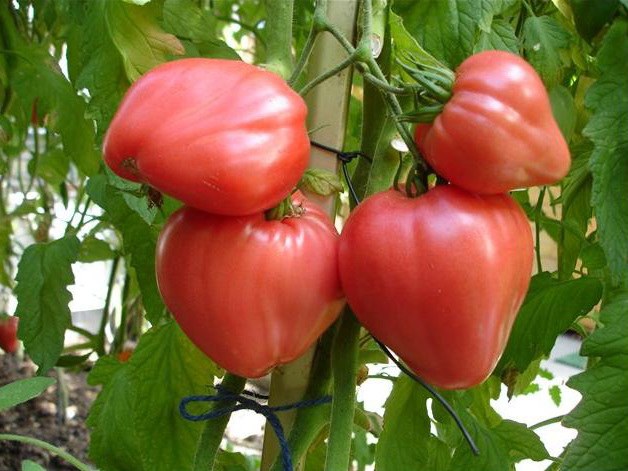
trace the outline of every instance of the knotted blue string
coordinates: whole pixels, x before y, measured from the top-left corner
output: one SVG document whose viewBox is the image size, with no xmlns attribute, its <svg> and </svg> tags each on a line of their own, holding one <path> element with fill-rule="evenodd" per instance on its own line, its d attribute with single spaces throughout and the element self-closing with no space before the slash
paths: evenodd
<svg viewBox="0 0 628 471">
<path fill-rule="evenodd" d="M 236 394 L 224 388 L 220 385 L 216 385 L 217 395 L 196 395 L 184 397 L 179 404 L 180 415 L 187 420 L 195 422 L 209 420 L 225 416 L 240 410 L 251 410 L 264 416 L 273 429 L 280 445 L 280 454 L 284 471 L 293 471 L 293 467 L 291 455 L 287 440 L 282 425 L 276 412 L 311 407 L 331 402 L 331 396 L 323 396 L 319 398 L 277 406 L 270 406 L 257 402 L 254 398 L 265 400 L 269 397 L 244 390 L 241 394 Z M 222 401 L 234 401 L 233 405 L 199 414 L 193 414 L 187 411 L 188 404 L 196 402 L 219 402 Z"/>
</svg>

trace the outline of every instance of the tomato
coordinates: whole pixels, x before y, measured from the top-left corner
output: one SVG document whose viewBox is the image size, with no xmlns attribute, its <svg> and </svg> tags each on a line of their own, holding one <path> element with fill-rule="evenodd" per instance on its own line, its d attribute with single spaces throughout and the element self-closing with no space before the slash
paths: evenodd
<svg viewBox="0 0 628 471">
<path fill-rule="evenodd" d="M 216 215 L 184 207 L 171 216 L 159 237 L 156 258 L 156 267 L 158 286 L 165 303 L 182 329 L 197 346 L 220 366 L 233 373 L 247 377 L 261 377 L 277 365 L 289 362 L 303 354 L 337 317 L 344 303 L 338 272 L 337 250 L 339 237 L 327 215 L 319 208 L 297 195 L 294 201 L 301 201 L 304 212 L 301 216 L 268 221 L 263 214 L 234 217 Z"/>
<path fill-rule="evenodd" d="M 106 134 L 104 142 L 104 159 L 108 166 L 120 176 L 129 180 L 145 183 L 196 208 L 218 214 L 240 215 L 251 214 L 271 208 L 288 195 L 300 178 L 308 163 L 310 145 L 305 123 L 307 110 L 304 101 L 277 75 L 240 61 L 193 58 L 165 63 L 151 70 L 132 85 L 126 94 Z"/>
<path fill-rule="evenodd" d="M 502 51 L 485 51 L 472 56 L 463 62 L 457 70 L 451 99 L 446 103 L 442 112 L 430 125 L 417 125 L 415 139 L 425 158 L 437 173 L 459 187 L 478 193 L 501 193 L 516 188 L 555 183 L 566 175 L 570 166 L 570 156 L 568 147 L 553 116 L 547 92 L 537 73 L 525 60 L 516 55 Z"/>
<path fill-rule="evenodd" d="M 533 245 L 530 227 L 523 211 L 508 195 L 477 195 L 452 186 L 437 186 L 420 197 L 410 198 L 394 190 L 379 193 L 366 199 L 351 213 L 341 235 L 339 250 L 339 264 L 341 279 L 348 303 L 361 323 L 377 338 L 396 352 L 414 372 L 432 384 L 445 389 L 467 388 L 479 384 L 488 377 L 502 354 L 514 320 L 526 293 L 532 269 Z"/>
<path fill-rule="evenodd" d="M 18 328 L 18 317 L 12 316 L 4 316 L 0 318 L 0 348 L 8 353 L 14 353 L 18 348 L 17 330 Z"/>
</svg>

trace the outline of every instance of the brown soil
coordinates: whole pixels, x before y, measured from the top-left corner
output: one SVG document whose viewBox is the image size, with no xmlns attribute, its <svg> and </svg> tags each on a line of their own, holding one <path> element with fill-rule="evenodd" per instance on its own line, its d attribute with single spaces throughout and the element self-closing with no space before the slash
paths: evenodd
<svg viewBox="0 0 628 471">
<path fill-rule="evenodd" d="M 0 433 L 24 435 L 40 439 L 63 449 L 83 462 L 88 463 L 87 454 L 89 435 L 85 422 L 90 406 L 97 394 L 97 389 L 86 385 L 86 373 L 65 371 L 64 376 L 68 391 L 68 418 L 64 421 L 59 411 L 58 403 L 57 384 L 51 387 L 38 397 L 8 410 L 0 412 Z M 36 462 L 49 471 L 58 470 L 73 470 L 77 469 L 63 460 L 40 448 L 14 441 L 0 441 L 0 471 L 19 471 L 23 460 L 27 459 Z M 33 377 L 35 369 L 30 361 L 20 359 L 15 355 L 0 355 L 0 386 L 22 378 Z"/>
</svg>

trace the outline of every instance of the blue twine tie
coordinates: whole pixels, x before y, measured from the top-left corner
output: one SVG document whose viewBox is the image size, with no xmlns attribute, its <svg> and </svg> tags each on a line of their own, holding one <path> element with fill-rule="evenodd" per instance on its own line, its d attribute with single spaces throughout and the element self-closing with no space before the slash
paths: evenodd
<svg viewBox="0 0 628 471">
<path fill-rule="evenodd" d="M 290 450 L 282 425 L 276 412 L 311 407 L 331 402 L 331 396 L 323 396 L 317 399 L 305 400 L 278 406 L 269 406 L 258 402 L 252 398 L 268 399 L 268 397 L 244 390 L 241 394 L 235 394 L 220 385 L 213 386 L 219 392 L 215 395 L 196 395 L 184 397 L 179 404 L 180 415 L 187 420 L 196 422 L 219 418 L 240 410 L 251 410 L 264 416 L 273 429 L 280 445 L 280 454 L 284 471 L 293 471 L 293 465 Z M 191 414 L 187 409 L 188 404 L 195 402 L 218 402 L 220 401 L 235 401 L 234 405 L 210 411 L 200 414 Z"/>
</svg>

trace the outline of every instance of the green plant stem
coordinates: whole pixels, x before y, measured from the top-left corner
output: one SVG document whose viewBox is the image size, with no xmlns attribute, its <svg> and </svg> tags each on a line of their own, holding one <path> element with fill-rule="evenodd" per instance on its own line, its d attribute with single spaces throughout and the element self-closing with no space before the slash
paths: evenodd
<svg viewBox="0 0 628 471">
<path fill-rule="evenodd" d="M 10 434 L 0 434 L 0 440 L 13 441 L 29 444 L 43 449 L 63 459 L 81 471 L 93 471 L 93 469 L 62 449 L 41 440 L 25 436 Z"/>
<path fill-rule="evenodd" d="M 323 28 L 331 34 L 349 54 L 348 58 L 330 70 L 317 77 L 303 87 L 299 92 L 303 96 L 316 86 L 345 68 L 361 61 L 366 63 L 370 75 L 367 79 L 371 79 L 377 82 L 376 87 L 380 88 L 399 134 L 421 170 L 422 175 L 426 172 L 427 166 L 416 148 L 412 134 L 407 126 L 400 117 L 403 115 L 403 111 L 395 94 L 401 90 L 391 87 L 376 61 L 370 53 L 371 23 L 371 17 L 372 5 L 371 0 L 364 0 L 362 4 L 362 16 L 363 20 L 361 44 L 355 49 L 339 30 L 325 18 L 319 19 Z M 368 57 L 365 57 L 368 50 Z"/>
<path fill-rule="evenodd" d="M 267 54 L 266 65 L 269 70 L 276 73 L 285 79 L 289 77 L 292 69 L 293 62 L 292 53 L 292 29 L 294 0 L 264 0 L 267 14 L 267 21 L 265 29 L 267 32 Z"/>
<path fill-rule="evenodd" d="M 225 416 L 213 419 L 207 422 L 199 440 L 195 455 L 193 471 L 211 471 L 214 466 L 214 462 L 226 427 L 230 417 L 230 413 Z M 243 390 L 247 379 L 231 374 L 226 374 L 221 383 L 224 388 L 236 395 L 240 394 Z M 213 410 L 229 407 L 234 404 L 234 400 L 226 400 L 214 403 Z"/>
<path fill-rule="evenodd" d="M 540 191 L 537 203 L 534 211 L 535 217 L 535 250 L 537 266 L 537 272 L 542 272 L 542 262 L 540 242 L 540 231 L 541 233 L 540 217 L 542 212 L 542 208 L 546 191 L 546 187 L 542 187 Z"/>
<path fill-rule="evenodd" d="M 311 28 L 300 56 L 296 65 L 291 75 L 288 80 L 288 84 L 293 87 L 295 83 L 299 78 L 303 71 L 307 63 L 313 48 L 316 38 L 320 32 L 314 28 Z"/>
<path fill-rule="evenodd" d="M 123 285 L 121 297 L 122 302 L 120 323 L 113 340 L 112 345 L 111 352 L 118 353 L 122 351 L 126 340 L 128 312 L 129 310 L 127 302 L 130 288 L 130 278 L 127 271 Z"/>
<path fill-rule="evenodd" d="M 559 423 L 563 420 L 565 416 L 564 415 L 560 415 L 540 422 L 529 427 L 530 430 L 533 430 L 557 423 Z"/>
<path fill-rule="evenodd" d="M 68 330 L 75 332 L 85 337 L 91 341 L 93 341 L 93 340 L 95 336 L 90 332 L 85 329 L 78 327 L 74 325 L 69 325 Z"/>
<path fill-rule="evenodd" d="M 304 86 L 299 92 L 300 96 L 305 96 L 312 89 L 319 84 L 323 82 L 329 78 L 337 74 L 354 63 L 356 59 L 355 54 L 350 56 L 334 67 L 328 70 L 324 73 L 315 78 Z"/>
<path fill-rule="evenodd" d="M 30 192 L 37 178 L 37 170 L 40 158 L 40 142 L 38 128 L 37 126 L 32 126 L 33 130 L 33 142 L 34 146 L 33 155 L 32 159 L 33 161 L 32 175 L 27 188 L 26 193 Z"/>
<path fill-rule="evenodd" d="M 321 406 L 299 409 L 288 437 L 288 445 L 290 449 L 293 463 L 299 463 L 305 455 L 308 449 L 321 432 L 323 428 L 329 421 L 330 405 Z M 307 389 L 303 399 L 306 400 L 318 398 L 327 394 L 331 383 L 331 369 L 330 360 L 332 347 L 337 330 L 338 322 L 324 333 L 317 347 L 313 360 Z M 281 461 L 276 459 L 269 471 L 283 471 Z"/>
<path fill-rule="evenodd" d="M 328 448 L 325 465 L 325 471 L 345 470 L 349 468 L 355 408 L 360 325 L 348 307 L 343 314 L 335 341 L 332 350 L 333 392 L 332 407 Z"/>
<path fill-rule="evenodd" d="M 332 24 L 326 21 L 325 26 L 325 30 L 330 33 L 349 54 L 353 54 L 355 52 L 355 48 L 353 46 L 344 36 L 341 31 Z"/>
<path fill-rule="evenodd" d="M 113 261 L 108 281 L 108 287 L 105 301 L 105 305 L 103 308 L 103 313 L 98 333 L 98 344 L 96 347 L 99 356 L 105 355 L 105 348 L 104 344 L 105 340 L 105 330 L 109 316 L 109 308 L 110 308 L 113 289 L 115 282 L 115 278 L 119 265 L 120 257 L 116 257 Z"/>
<path fill-rule="evenodd" d="M 396 94 L 408 94 L 413 93 L 411 89 L 396 87 L 380 80 L 370 73 L 368 72 L 363 72 L 363 78 L 370 83 L 380 89 L 384 91 Z"/>
<path fill-rule="evenodd" d="M 389 92 L 384 91 L 382 94 L 393 119 L 396 127 L 402 139 L 408 148 L 414 159 L 421 167 L 424 171 L 427 167 L 416 147 L 412 134 L 406 124 L 398 118 L 403 114 L 403 111 L 396 96 Z M 372 58 L 367 64 L 371 73 L 378 79 L 387 83 L 387 80 L 376 61 Z"/>
</svg>

